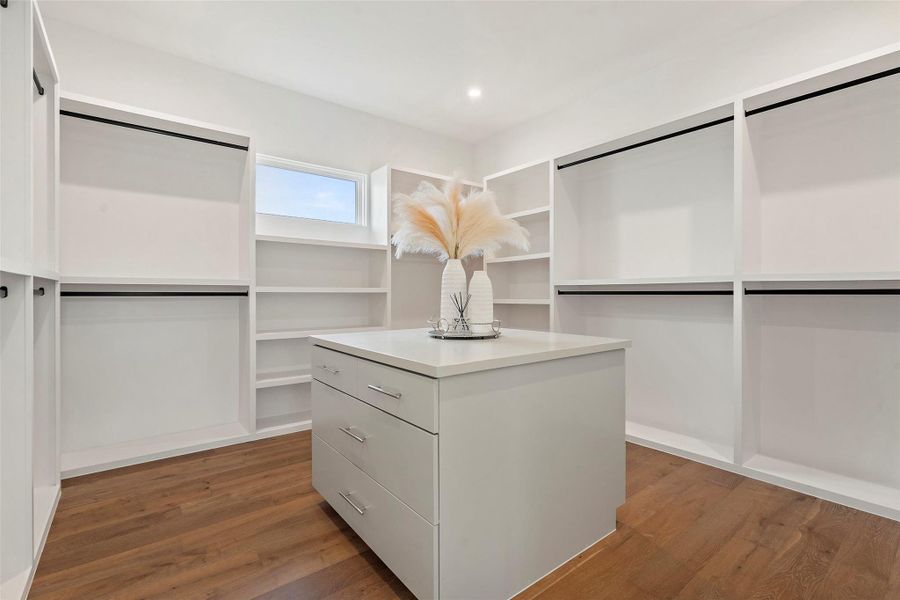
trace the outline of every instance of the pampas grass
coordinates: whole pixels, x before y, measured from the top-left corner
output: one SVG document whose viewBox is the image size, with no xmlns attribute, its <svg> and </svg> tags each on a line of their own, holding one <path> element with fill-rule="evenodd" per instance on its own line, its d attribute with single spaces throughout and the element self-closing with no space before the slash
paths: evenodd
<svg viewBox="0 0 900 600">
<path fill-rule="evenodd" d="M 423 181 L 412 195 L 396 194 L 393 198 L 393 207 L 395 228 L 392 241 L 398 258 L 407 253 L 422 253 L 436 256 L 440 260 L 459 259 L 493 253 L 507 244 L 526 252 L 529 247 L 528 232 L 514 220 L 502 216 L 496 204 L 495 195 L 490 191 L 474 191 L 464 198 L 461 183 L 455 179 L 448 182 L 442 192 L 433 185 Z"/>
</svg>

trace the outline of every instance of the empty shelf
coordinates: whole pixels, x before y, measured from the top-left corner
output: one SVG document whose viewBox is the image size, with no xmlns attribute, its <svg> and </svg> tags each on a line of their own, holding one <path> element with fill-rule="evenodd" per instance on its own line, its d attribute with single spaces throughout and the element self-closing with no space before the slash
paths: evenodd
<svg viewBox="0 0 900 600">
<path fill-rule="evenodd" d="M 258 373 L 256 379 L 256 388 L 259 389 L 298 384 L 311 382 L 310 368 L 303 368 L 275 371 Z"/>
<path fill-rule="evenodd" d="M 537 253 L 511 256 L 485 259 L 485 263 L 489 264 L 521 262 L 539 260 L 545 260 L 550 258 L 550 252 L 545 252 L 543 253 Z"/>
<path fill-rule="evenodd" d="M 365 327 L 341 328 L 310 330 L 268 330 L 256 332 L 256 341 L 280 340 L 285 339 L 301 339 L 320 334 L 335 333 L 348 333 L 383 330 L 387 328 L 383 326 L 369 326 Z"/>
<path fill-rule="evenodd" d="M 301 293 L 310 294 L 382 294 L 388 292 L 388 288 L 374 287 L 316 287 L 294 286 L 260 286 L 256 288 L 257 293 L 286 293 L 297 294 Z"/>
</svg>

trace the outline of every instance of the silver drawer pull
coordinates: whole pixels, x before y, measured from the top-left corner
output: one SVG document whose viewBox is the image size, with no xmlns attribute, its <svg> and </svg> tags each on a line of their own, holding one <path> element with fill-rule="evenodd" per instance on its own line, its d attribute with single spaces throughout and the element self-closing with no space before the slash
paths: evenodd
<svg viewBox="0 0 900 600">
<path fill-rule="evenodd" d="M 339 491 L 339 495 L 357 511 L 360 515 L 364 514 L 366 509 L 364 507 L 362 508 L 353 501 L 349 493 Z"/>
<path fill-rule="evenodd" d="M 380 393 L 396 399 L 400 399 L 402 395 L 400 392 L 389 391 L 377 385 L 369 384 L 368 387 L 370 389 Z"/>
<path fill-rule="evenodd" d="M 340 430 L 360 443 L 364 443 L 366 439 L 366 436 L 360 436 L 352 432 L 352 427 L 339 427 Z"/>
<path fill-rule="evenodd" d="M 339 374 L 341 370 L 331 368 L 328 366 L 323 364 L 318 367 L 329 372 L 333 374 Z"/>
</svg>

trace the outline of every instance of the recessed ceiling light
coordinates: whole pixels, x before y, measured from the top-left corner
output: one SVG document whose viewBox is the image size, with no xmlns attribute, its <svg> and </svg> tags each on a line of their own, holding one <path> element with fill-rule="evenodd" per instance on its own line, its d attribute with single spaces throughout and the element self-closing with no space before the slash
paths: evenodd
<svg viewBox="0 0 900 600">
<path fill-rule="evenodd" d="M 480 88 L 476 87 L 472 87 L 468 89 L 468 97 L 473 99 L 480 98 L 482 94 L 482 90 Z"/>
</svg>

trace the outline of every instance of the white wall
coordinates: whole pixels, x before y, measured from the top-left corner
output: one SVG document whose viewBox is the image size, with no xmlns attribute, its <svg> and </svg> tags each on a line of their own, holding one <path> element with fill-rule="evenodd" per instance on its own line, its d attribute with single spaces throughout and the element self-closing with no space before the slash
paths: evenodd
<svg viewBox="0 0 900 600">
<path fill-rule="evenodd" d="M 259 153 L 367 173 L 387 163 L 468 177 L 473 175 L 473 147 L 469 144 L 341 106 L 144 47 L 100 35 L 86 29 L 63 22 L 48 19 L 46 25 L 61 75 L 62 90 L 232 127 L 251 132 Z"/>
<path fill-rule="evenodd" d="M 480 142 L 476 149 L 476 167 L 481 174 L 488 174 L 533 160 L 554 157 L 649 127 L 720 100 L 726 100 L 747 90 L 900 41 L 900 2 L 804 2 L 786 11 L 721 40 L 714 46 L 698 47 L 627 79 L 615 82 L 553 112 L 514 127 Z"/>
</svg>

